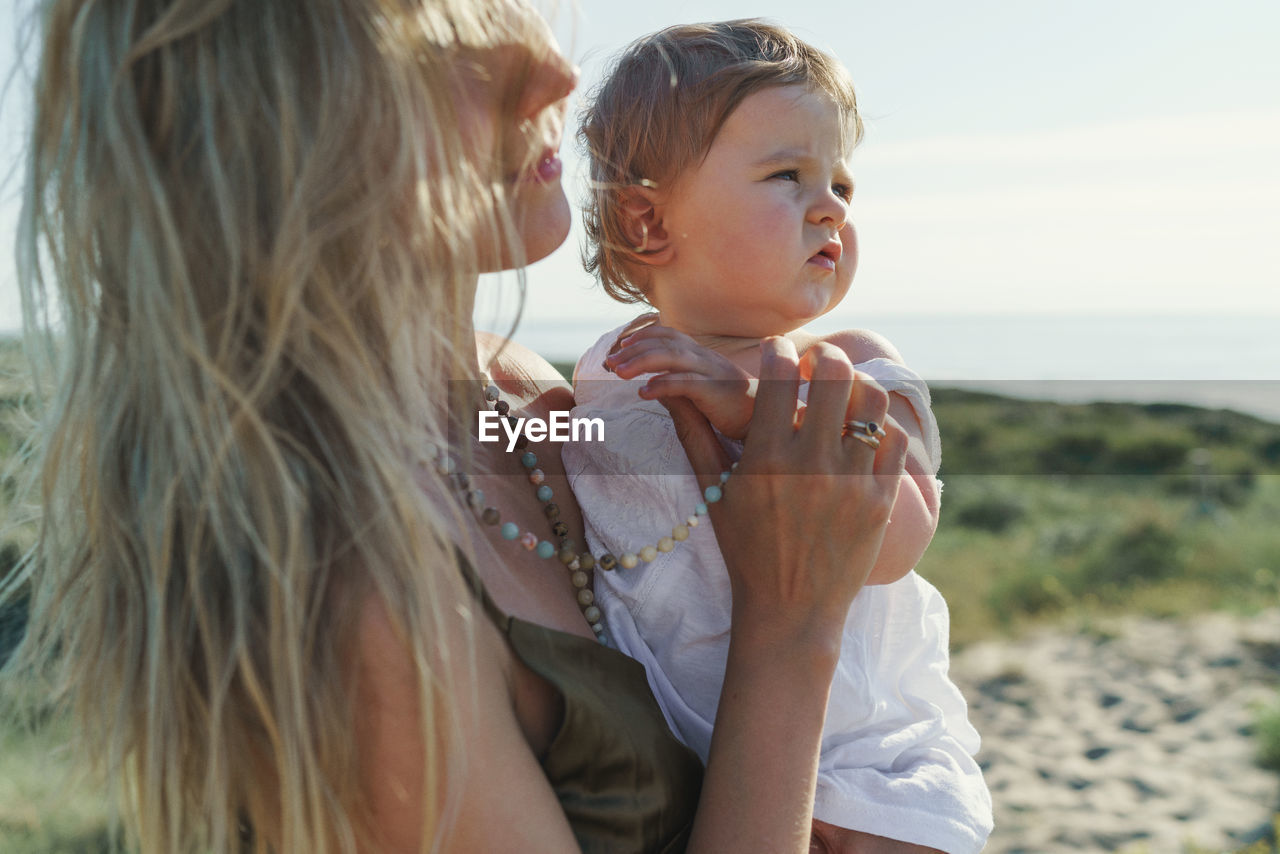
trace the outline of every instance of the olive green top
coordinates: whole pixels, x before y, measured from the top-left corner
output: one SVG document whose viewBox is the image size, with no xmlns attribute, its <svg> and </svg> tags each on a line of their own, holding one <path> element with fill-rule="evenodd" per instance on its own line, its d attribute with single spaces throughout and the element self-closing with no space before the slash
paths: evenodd
<svg viewBox="0 0 1280 854">
<path fill-rule="evenodd" d="M 528 668 L 548 681 L 564 698 L 564 718 L 540 761 L 584 854 L 683 852 L 686 848 L 700 790 L 703 769 L 697 756 L 672 735 L 648 685 L 643 666 L 626 655 L 587 638 L 558 631 L 503 614 L 491 600 L 472 568 L 459 560 L 487 614 L 506 635 L 510 648 Z"/>
</svg>

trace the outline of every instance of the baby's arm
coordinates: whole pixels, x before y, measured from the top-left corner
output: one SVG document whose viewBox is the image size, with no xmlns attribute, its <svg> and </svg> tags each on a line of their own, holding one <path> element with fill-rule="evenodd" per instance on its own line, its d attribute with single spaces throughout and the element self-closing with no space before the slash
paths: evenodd
<svg viewBox="0 0 1280 854">
<path fill-rule="evenodd" d="M 620 341 L 617 349 L 609 355 L 605 365 L 626 380 L 647 373 L 657 373 L 640 393 L 650 399 L 672 396 L 687 396 L 722 434 L 739 440 L 745 436 L 754 405 L 758 381 L 727 358 L 694 342 L 689 336 L 664 326 L 647 326 Z M 936 531 L 939 515 L 940 490 L 929 457 L 920 420 L 908 399 L 900 393 L 890 393 L 889 417 L 905 432 L 909 440 L 905 474 L 879 556 L 867 584 L 889 584 L 903 577 L 917 564 Z M 882 357 L 902 365 L 901 357 L 889 342 L 877 334 L 862 330 L 846 330 L 823 338 L 846 352 L 855 364 Z"/>
<path fill-rule="evenodd" d="M 900 579 L 919 563 L 937 528 L 940 504 L 940 489 L 929 455 L 921 422 L 908 398 L 901 393 L 890 392 L 889 414 L 908 437 L 908 451 L 904 467 L 904 477 L 878 559 L 868 584 L 887 584 Z M 843 330 L 822 339 L 841 348 L 856 365 L 879 357 L 903 365 L 902 357 L 884 337 L 866 330 Z"/>
</svg>

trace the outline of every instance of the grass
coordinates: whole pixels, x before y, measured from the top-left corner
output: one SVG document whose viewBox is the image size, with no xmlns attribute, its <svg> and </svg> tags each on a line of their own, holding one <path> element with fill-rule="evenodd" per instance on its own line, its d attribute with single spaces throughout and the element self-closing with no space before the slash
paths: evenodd
<svg viewBox="0 0 1280 854">
<path fill-rule="evenodd" d="M 108 822 L 108 812 L 101 788 L 84 779 L 74 777 L 64 754 L 70 735 L 65 721 L 52 720 L 28 725 L 11 722 L 0 728 L 0 849 L 9 854 L 53 854 L 59 852 L 105 852 L 110 850 L 112 835 Z"/>
<path fill-rule="evenodd" d="M 0 850 L 7 854 L 76 854 L 109 851 L 112 837 L 108 823 L 108 810 L 100 787 L 73 775 L 66 753 L 71 734 L 68 723 L 43 713 L 31 714 L 30 704 L 21 704 L 14 695 L 15 685 L 0 683 Z M 32 393 L 20 344 L 12 339 L 0 339 L 0 580 L 10 573 L 35 537 L 32 523 L 23 521 L 27 509 L 15 503 L 19 479 L 25 475 L 20 456 L 23 441 L 30 434 Z M 19 637 L 24 621 L 20 605 L 0 606 L 0 664 Z M 26 706 L 27 714 L 21 718 L 9 713 L 13 706 Z"/>
<path fill-rule="evenodd" d="M 938 389 L 934 404 L 943 437 L 945 486 L 939 530 L 919 569 L 938 586 L 951 604 L 954 640 L 961 644 L 1035 623 L 1124 612 L 1173 617 L 1213 608 L 1249 612 L 1280 603 L 1280 539 L 1272 534 L 1280 512 L 1280 426 L 1238 413 L 1167 404 L 1142 405 L 1107 403 L 1063 405 Z"/>
<path fill-rule="evenodd" d="M 1271 706 L 1259 709 L 1257 713 L 1256 726 L 1259 748 L 1258 763 L 1265 768 L 1280 773 L 1280 694 L 1276 695 L 1275 701 Z"/>
<path fill-rule="evenodd" d="M 946 479 L 940 527 L 918 570 L 942 590 L 951 607 L 953 640 L 959 645 L 995 635 L 1013 633 L 1032 624 L 1117 613 L 1137 613 L 1168 618 L 1213 609 L 1251 613 L 1280 603 L 1280 543 L 1274 534 L 1275 519 L 1280 518 L 1280 475 L 1270 474 L 1256 478 L 1247 500 L 1235 507 L 1203 506 L 1197 498 L 1168 494 L 1162 485 L 1142 476 L 1081 476 L 1068 479 L 1026 476 L 960 475 Z"/>
<path fill-rule="evenodd" d="M 1078 628 L 1103 615 L 1129 613 L 1177 617 L 1215 608 L 1247 613 L 1280 604 L 1280 539 L 1273 534 L 1280 515 L 1280 426 L 1236 413 L 1176 405 L 1087 404 L 1065 405 L 1009 399 L 987 394 L 935 389 L 935 410 L 943 433 L 945 485 L 941 525 L 919 568 L 940 589 L 951 605 L 953 645 L 1012 635 L 1036 625 L 1057 624 Z M 0 728 L 0 850 L 22 854 L 106 851 L 108 841 L 105 806 L 92 784 L 66 780 L 60 752 L 70 733 L 54 719 L 28 732 L 11 724 Z M 27 434 L 30 391 L 21 371 L 20 349 L 14 341 L 0 341 L 0 468 L 6 478 L 0 491 L 0 518 L 13 522 L 17 471 L 7 470 Z M 1275 707 L 1258 712 L 1260 762 L 1280 772 L 1280 696 Z M 31 526 L 0 523 L 0 578 L 31 542 Z M 1273 842 L 1258 842 L 1238 854 L 1279 854 Z M 6 627 L 18 626 L 16 611 L 0 612 L 0 648 Z M 1204 854 L 1189 843 L 1183 854 Z"/>
<path fill-rule="evenodd" d="M 19 488 L 19 480 L 25 473 L 22 467 L 22 445 L 32 428 L 31 406 L 33 397 L 30 379 L 18 340 L 0 338 L 0 579 L 16 563 L 18 555 L 30 545 L 34 537 L 33 526 L 19 524 L 20 508 L 14 504 Z"/>
</svg>

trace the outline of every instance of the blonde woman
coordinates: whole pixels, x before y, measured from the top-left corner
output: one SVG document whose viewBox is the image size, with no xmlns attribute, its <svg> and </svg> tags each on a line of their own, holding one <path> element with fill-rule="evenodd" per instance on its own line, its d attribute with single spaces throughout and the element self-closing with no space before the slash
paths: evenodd
<svg viewBox="0 0 1280 854">
<path fill-rule="evenodd" d="M 40 449 L 40 544 L 3 595 L 31 589 L 30 629 L 7 675 L 43 673 L 76 723 L 82 749 L 112 785 L 140 851 L 807 851 L 821 727 L 844 615 L 875 560 L 901 470 L 905 441 L 895 432 L 877 449 L 840 437 L 846 419 L 883 421 L 887 398 L 832 348 L 818 348 L 801 363 L 784 341 L 767 346 L 763 386 L 741 467 L 712 514 L 734 585 L 733 643 L 707 771 L 669 735 L 639 666 L 605 645 L 582 580 L 602 557 L 581 553 L 581 523 L 553 442 L 533 442 L 519 454 L 475 440 L 479 410 L 542 418 L 571 407 L 567 389 L 533 353 L 477 345 L 471 322 L 477 274 L 542 258 L 565 238 L 569 220 L 556 155 L 573 74 L 534 12 L 516 0 L 50 0 L 41 7 L 43 39 L 19 249 L 29 340 L 46 331 L 58 364 Z M 676 405 L 691 459 L 712 485 L 723 459 L 705 423 Z M 801 374 L 817 380 L 802 424 L 796 425 L 796 387 Z"/>
</svg>

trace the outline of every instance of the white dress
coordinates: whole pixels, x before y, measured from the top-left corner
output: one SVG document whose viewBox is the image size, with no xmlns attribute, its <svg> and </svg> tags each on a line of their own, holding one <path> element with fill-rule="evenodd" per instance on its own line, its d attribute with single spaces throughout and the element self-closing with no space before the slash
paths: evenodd
<svg viewBox="0 0 1280 854">
<path fill-rule="evenodd" d="M 980 742 L 960 692 L 948 677 L 948 611 L 938 590 L 913 571 L 892 584 L 865 587 L 856 597 L 845 625 L 841 655 L 833 681 L 822 745 L 814 816 L 833 824 L 960 854 L 981 851 L 992 828 L 991 799 L 974 757 Z M 650 563 L 595 574 L 595 591 L 611 643 L 645 665 L 650 684 L 673 732 L 706 762 L 727 657 L 731 600 L 728 575 L 705 516 L 688 539 Z M 601 365 L 621 329 L 606 334 L 582 357 L 575 372 L 575 417 L 602 418 L 605 440 L 565 444 L 563 463 L 584 516 L 587 541 L 593 554 L 635 552 L 667 535 L 702 499 L 672 423 L 661 403 L 639 399 L 636 392 L 648 377 L 621 380 Z M 880 358 L 856 367 L 911 402 L 922 424 L 935 475 L 940 457 L 938 432 L 924 381 L 903 366 Z M 741 446 L 722 438 L 734 459 Z"/>
</svg>

